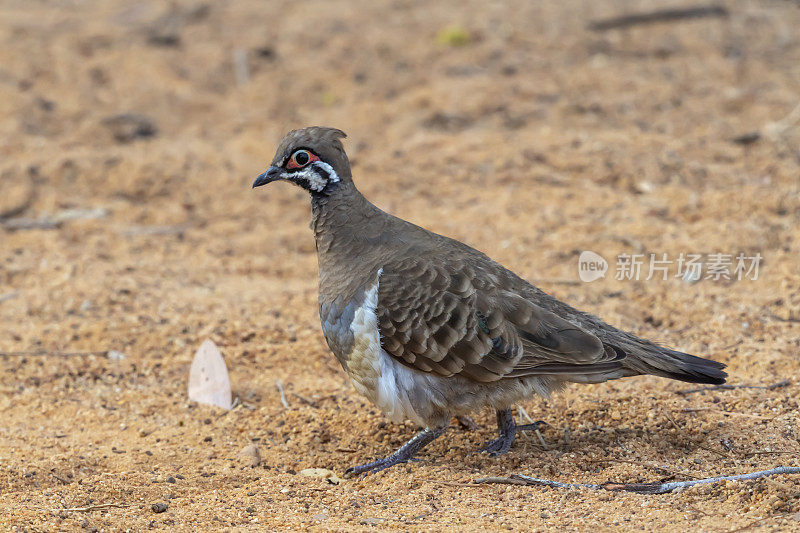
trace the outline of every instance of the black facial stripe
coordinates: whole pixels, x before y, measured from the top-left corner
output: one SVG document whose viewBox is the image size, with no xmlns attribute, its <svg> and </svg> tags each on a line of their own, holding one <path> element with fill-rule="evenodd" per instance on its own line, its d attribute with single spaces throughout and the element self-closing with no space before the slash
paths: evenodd
<svg viewBox="0 0 800 533">
<path fill-rule="evenodd" d="M 294 177 L 292 178 L 292 182 L 304 189 L 310 191 L 311 191 L 310 182 L 307 178 L 298 176 L 299 177 Z"/>
<path fill-rule="evenodd" d="M 317 198 L 329 195 L 340 184 L 338 180 L 331 180 L 332 174 L 325 168 L 321 168 L 325 165 L 316 165 L 313 162 L 301 168 L 291 169 L 284 169 L 284 174 L 288 180 L 305 190 L 311 193 L 312 198 Z M 315 172 L 323 182 L 321 190 L 312 188 L 312 182 L 317 186 L 317 179 L 309 179 L 309 172 Z"/>
<path fill-rule="evenodd" d="M 313 193 L 319 192 L 320 191 L 313 190 L 311 186 L 311 180 L 303 173 L 310 171 L 310 169 L 307 165 L 306 167 L 296 169 L 288 170 L 287 173 L 291 174 L 290 180 L 297 185 L 304 189 L 309 191 Z M 327 180 L 326 185 L 327 187 Z"/>
<path fill-rule="evenodd" d="M 314 165 L 312 164 L 311 166 L 312 170 L 316 172 L 326 183 L 329 181 L 330 177 L 330 173 L 325 169 L 318 165 Z"/>
</svg>

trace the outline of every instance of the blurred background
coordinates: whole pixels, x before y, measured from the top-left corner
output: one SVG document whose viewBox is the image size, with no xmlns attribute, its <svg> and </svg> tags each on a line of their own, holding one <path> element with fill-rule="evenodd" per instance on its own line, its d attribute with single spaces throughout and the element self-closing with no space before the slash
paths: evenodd
<svg viewBox="0 0 800 533">
<path fill-rule="evenodd" d="M 628 463 L 586 466 L 612 448 L 629 459 L 674 464 L 677 470 L 705 476 L 738 465 L 772 467 L 800 448 L 795 434 L 800 313 L 800 128 L 800 8 L 789 1 L 729 1 L 712 5 L 654 1 L 592 2 L 253 1 L 3 1 L 0 6 L 0 394 L 1 525 L 29 523 L 40 527 L 309 525 L 348 527 L 372 518 L 409 524 L 465 524 L 471 527 L 612 525 L 630 508 L 626 495 L 587 517 L 574 509 L 553 513 L 555 495 L 517 488 L 518 509 L 492 490 L 475 502 L 424 478 L 460 479 L 470 471 L 501 469 L 566 473 L 586 481 L 636 477 Z M 679 397 L 683 385 L 649 377 L 572 389 L 550 401 L 532 400 L 526 409 L 550 423 L 548 451 L 524 441 L 503 461 L 465 457 L 489 432 L 458 432 L 431 447 L 430 458 L 415 467 L 417 488 L 387 504 L 381 487 L 390 479 L 408 480 L 403 469 L 349 488 L 308 486 L 295 473 L 316 465 L 337 471 L 384 453 L 409 437 L 414 428 L 389 424 L 350 388 L 321 336 L 316 307 L 316 258 L 306 193 L 283 183 L 251 191 L 285 132 L 308 124 L 343 128 L 356 183 L 370 200 L 394 214 L 477 247 L 557 297 L 637 334 L 729 363 L 732 382 L 790 383 L 774 389 Z M 594 250 L 610 260 L 621 253 L 759 253 L 764 257 L 757 281 L 604 280 L 580 283 L 576 263 L 582 250 Z M 692 497 L 654 503 L 653 528 L 690 520 L 713 527 L 787 508 L 798 484 L 763 484 L 758 502 L 724 494 L 714 511 L 695 512 Z M 222 348 L 241 407 L 225 416 L 186 400 L 186 378 L 192 354 L 207 337 Z M 89 516 L 41 511 L 89 502 L 124 502 L 121 508 Z M 252 442 L 260 446 L 264 461 L 254 470 L 235 461 L 239 449 Z M 688 444 L 681 430 L 701 432 L 713 452 Z M 151 516 L 147 503 L 169 501 L 169 512 Z M 291 407 L 282 406 L 274 380 L 283 382 Z M 698 415 L 681 412 L 689 401 L 709 408 Z M 662 13 L 675 8 L 694 10 L 691 19 Z M 491 414 L 481 413 L 475 420 L 491 429 Z M 421 501 L 435 502 L 418 520 Z M 751 413 L 731 420 L 729 410 Z"/>
</svg>

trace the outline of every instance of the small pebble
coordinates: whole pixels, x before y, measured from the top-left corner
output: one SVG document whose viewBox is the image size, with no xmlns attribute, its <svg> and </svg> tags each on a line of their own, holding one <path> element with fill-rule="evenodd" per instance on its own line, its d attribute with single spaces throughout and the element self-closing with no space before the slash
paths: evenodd
<svg viewBox="0 0 800 533">
<path fill-rule="evenodd" d="M 155 513 L 161 513 L 165 512 L 168 508 L 168 506 L 166 503 L 158 502 L 157 503 L 153 503 L 151 506 L 151 510 Z"/>
<path fill-rule="evenodd" d="M 332 471 L 327 469 L 321 468 L 308 468 L 300 471 L 300 475 L 309 477 L 322 478 L 326 480 L 329 484 L 338 485 L 342 480 Z"/>
<path fill-rule="evenodd" d="M 116 350 L 109 350 L 107 353 L 107 358 L 114 361 L 120 361 L 125 359 L 126 357 L 124 354 Z"/>
<path fill-rule="evenodd" d="M 250 444 L 242 449 L 238 456 L 247 466 L 254 467 L 258 466 L 261 462 L 261 457 L 260 452 L 258 448 L 255 444 Z"/>
</svg>

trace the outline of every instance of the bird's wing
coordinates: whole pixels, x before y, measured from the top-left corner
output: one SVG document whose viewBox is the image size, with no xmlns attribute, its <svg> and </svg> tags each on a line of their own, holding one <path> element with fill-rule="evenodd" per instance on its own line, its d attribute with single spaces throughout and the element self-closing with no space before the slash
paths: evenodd
<svg viewBox="0 0 800 533">
<path fill-rule="evenodd" d="M 493 262 L 475 265 L 476 261 L 460 260 L 451 257 L 437 258 L 414 257 L 385 264 L 379 279 L 377 314 L 382 347 L 388 353 L 407 365 L 422 371 L 447 376 L 458 374 L 476 381 L 487 382 L 508 378 L 547 374 L 590 374 L 612 372 L 620 369 L 625 354 L 612 346 L 605 345 L 594 335 L 523 298 L 507 286 L 509 278 L 500 272 L 501 267 Z"/>
</svg>

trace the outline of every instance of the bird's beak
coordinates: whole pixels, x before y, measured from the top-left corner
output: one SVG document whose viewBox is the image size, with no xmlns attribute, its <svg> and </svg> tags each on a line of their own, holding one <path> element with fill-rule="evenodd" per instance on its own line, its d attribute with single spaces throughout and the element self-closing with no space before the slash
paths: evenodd
<svg viewBox="0 0 800 533">
<path fill-rule="evenodd" d="M 253 188 L 268 184 L 274 181 L 279 180 L 282 173 L 282 168 L 275 166 L 270 166 L 266 171 L 257 177 L 252 186 Z"/>
</svg>

